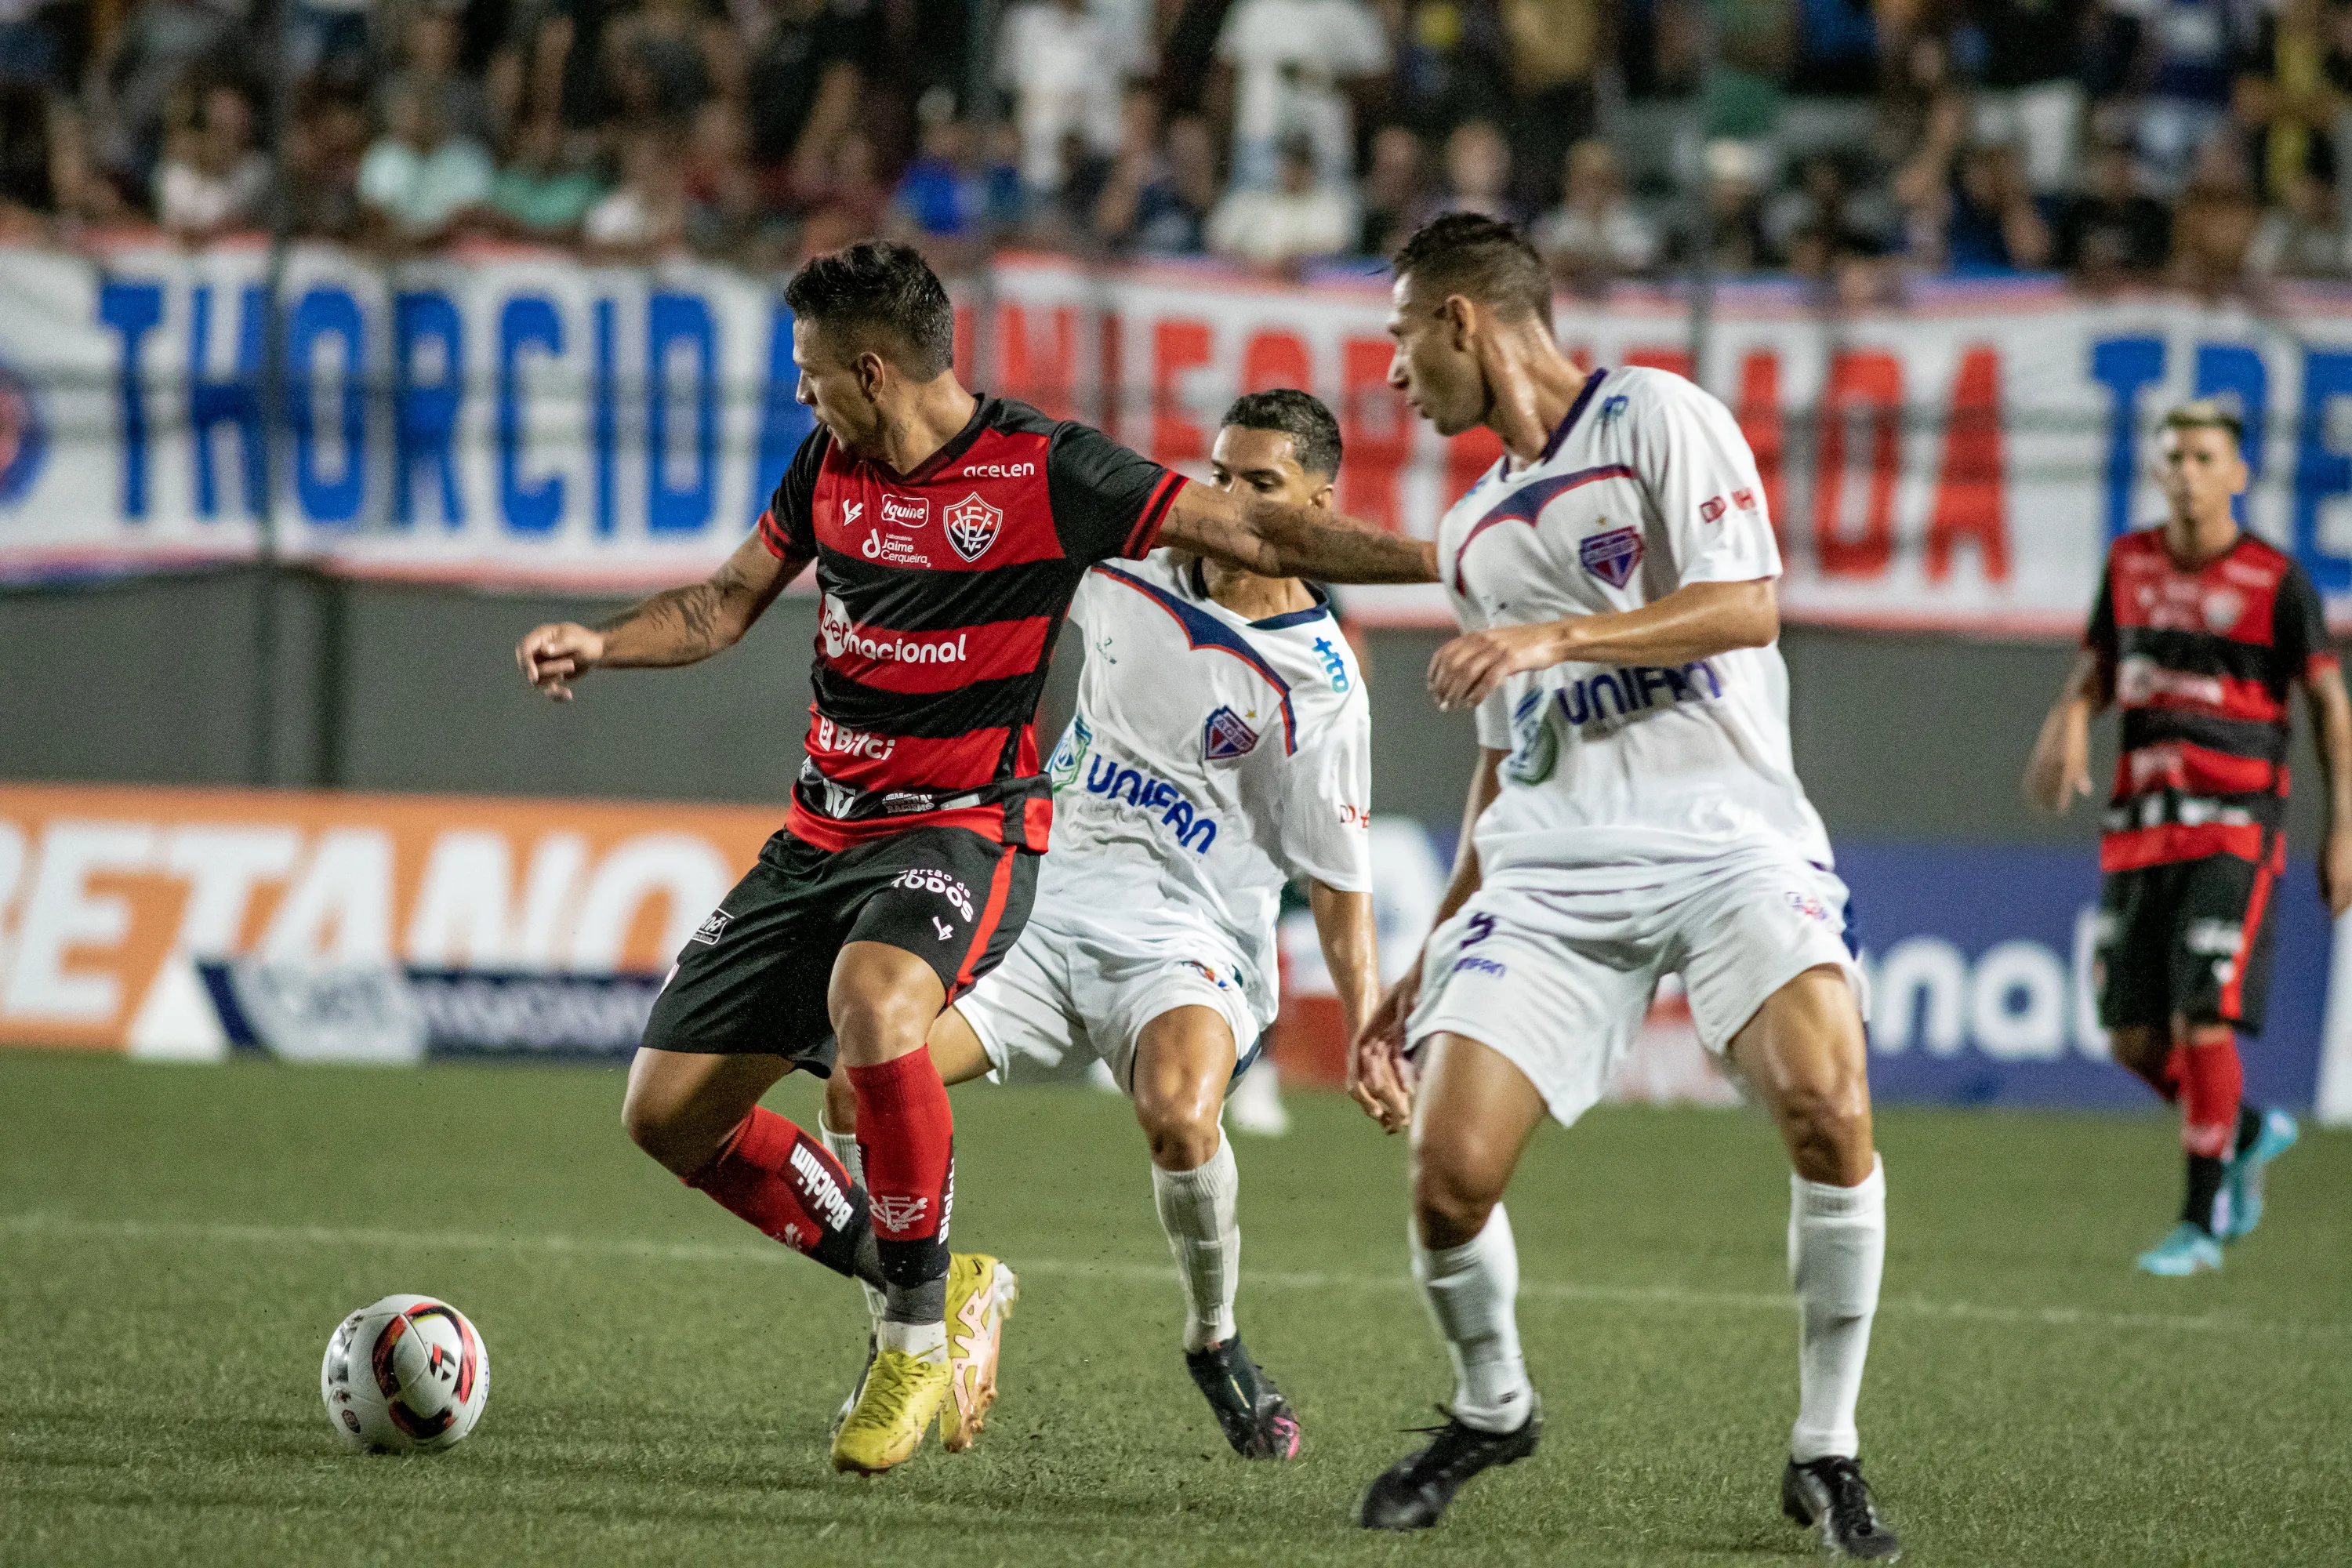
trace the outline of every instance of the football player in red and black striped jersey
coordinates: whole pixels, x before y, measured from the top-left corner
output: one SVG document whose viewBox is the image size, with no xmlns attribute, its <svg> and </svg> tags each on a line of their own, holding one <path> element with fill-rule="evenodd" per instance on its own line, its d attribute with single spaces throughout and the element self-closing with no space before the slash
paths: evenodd
<svg viewBox="0 0 2352 1568">
<path fill-rule="evenodd" d="M 2221 1267 L 2221 1243 L 2246 1235 L 2261 1216 L 2263 1168 L 2296 1139 L 2293 1117 L 2243 1105 L 2236 1033 L 2260 1033 L 2273 955 L 2276 880 L 2284 869 L 2292 694 L 2300 689 L 2311 711 L 2327 795 L 2327 834 L 2318 863 L 2322 896 L 2336 915 L 2352 904 L 2352 714 L 2315 588 L 2294 560 L 2239 529 L 2231 506 L 2249 483 L 2239 417 L 2222 404 L 2203 400 L 2175 408 L 2165 421 L 2162 479 L 2171 514 L 2162 525 L 2128 533 L 2114 542 L 2082 654 L 2043 726 L 2024 782 L 2030 799 L 2053 812 L 2090 793 L 2088 725 L 2111 702 L 2122 710 L 2121 751 L 2101 845 L 2104 887 L 2095 945 L 2100 1015 L 2116 1058 L 2180 1108 L 2189 1174 L 2179 1224 L 2137 1263 L 2151 1274 L 2183 1275 Z"/>
<path fill-rule="evenodd" d="M 949 1254 L 953 1119 L 924 1041 L 933 1019 L 1007 952 L 1025 919 L 1052 813 L 1030 726 L 1056 635 L 1081 576 L 1094 563 L 1170 545 L 1263 574 L 1349 582 L 1433 581 L 1432 547 L 1262 497 L 1193 485 L 1088 427 L 963 388 L 951 369 L 952 314 L 946 290 L 914 250 L 871 242 L 811 261 L 789 284 L 800 398 L 818 419 L 752 534 L 707 582 L 658 595 L 601 627 L 546 625 L 524 637 L 517 657 L 530 681 L 560 700 L 590 668 L 688 665 L 735 643 L 791 581 L 814 563 L 821 601 L 805 757 L 782 830 L 682 952 L 632 1067 L 624 1117 L 632 1138 L 658 1162 L 772 1237 L 882 1290 L 886 1311 L 864 1394 L 835 1436 L 835 1465 L 871 1474 L 910 1457 L 936 1413 L 950 1448 L 968 1445 L 994 1385 L 995 1342 L 1011 1277 L 991 1258 Z M 763 1091 L 795 1066 L 829 1075 L 835 1038 L 856 1098 L 864 1188 L 812 1137 L 757 1104 Z"/>
</svg>

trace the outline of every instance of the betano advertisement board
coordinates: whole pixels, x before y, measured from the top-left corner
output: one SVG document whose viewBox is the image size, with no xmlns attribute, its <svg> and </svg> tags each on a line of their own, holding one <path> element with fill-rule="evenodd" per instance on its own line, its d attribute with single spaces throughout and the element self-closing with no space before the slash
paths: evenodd
<svg viewBox="0 0 2352 1568">
<path fill-rule="evenodd" d="M 141 571 L 254 557 L 268 531 L 281 555 L 340 573 L 625 591 L 700 576 L 743 538 L 810 422 L 793 396 L 792 324 L 774 279 L 684 261 L 640 268 L 593 268 L 558 255 L 488 246 L 392 265 L 309 244 L 291 250 L 279 296 L 285 358 L 271 375 L 265 252 L 232 243 L 193 253 L 133 237 L 80 254 L 0 247 L 0 579 Z M 1791 283 L 1727 284 L 1716 301 L 1706 363 L 1691 363 L 1686 305 L 1663 289 L 1619 289 L 1603 304 L 1561 299 L 1559 334 L 1587 363 L 1691 372 L 1734 409 L 1757 453 L 1788 565 L 1781 606 L 1791 619 L 2045 636 L 2079 627 L 2112 534 L 2156 516 L 2152 428 L 2169 402 L 2209 393 L 2236 401 L 2257 433 L 2248 524 L 2300 558 L 2341 623 L 2352 613 L 2352 291 L 2286 285 L 2263 315 L 2156 295 L 2090 301 L 2047 279 L 1922 283 L 1904 309 L 1824 315 Z M 1356 515 L 1422 536 L 1498 453 L 1484 432 L 1443 440 L 1387 388 L 1386 286 L 1367 277 L 1292 287 L 1171 266 L 1099 269 L 1017 256 L 960 296 L 959 361 L 971 382 L 1098 425 L 1156 458 L 1199 471 L 1223 405 L 1242 390 L 1301 384 L 1332 404 L 1347 437 L 1340 503 Z M 1356 619 L 1440 623 L 1447 612 L 1434 588 L 1373 588 L 1346 594 Z"/>
<path fill-rule="evenodd" d="M 773 807 L 261 791 L 0 785 L 0 1044 L 88 1047 L 153 1058 L 216 1060 L 241 1046 L 312 1058 L 389 1061 L 487 1051 L 544 1057 L 626 1054 L 663 975 L 780 820 Z M 2144 1104 L 2144 1091 L 2108 1061 L 2087 993 L 2089 928 L 2098 889 L 2094 849 L 1848 846 L 1840 854 L 1876 1001 L 1871 1043 L 1874 1091 L 1884 1100 L 2092 1106 Z M 2329 983 L 2352 959 L 2352 944 L 2335 943 L 2306 862 L 2295 862 L 2280 891 L 2277 966 L 2267 1032 L 2245 1052 L 2250 1093 L 2352 1121 L 2352 986 Z M 1392 975 L 1425 932 L 1444 884 L 1446 843 L 1413 821 L 1381 816 L 1374 824 L 1383 960 Z M 1336 1070 L 1329 992 L 1309 922 L 1297 916 L 1285 934 L 1287 975 L 1278 1053 L 1305 1077 Z M 1669 993 L 1618 1089 L 1634 1098 L 1723 1099 Z"/>
</svg>

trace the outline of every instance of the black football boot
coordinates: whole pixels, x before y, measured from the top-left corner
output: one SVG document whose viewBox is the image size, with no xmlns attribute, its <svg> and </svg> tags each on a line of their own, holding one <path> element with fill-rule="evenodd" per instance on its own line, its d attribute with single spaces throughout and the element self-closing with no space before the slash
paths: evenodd
<svg viewBox="0 0 2352 1568">
<path fill-rule="evenodd" d="M 1450 1415 L 1443 1426 L 1413 1429 L 1434 1436 L 1432 1444 L 1399 1461 L 1372 1483 L 1360 1504 L 1360 1521 L 1366 1528 L 1400 1531 L 1427 1529 L 1437 1522 L 1460 1488 L 1474 1476 L 1489 1468 L 1513 1463 L 1535 1452 L 1543 1426 L 1539 1401 L 1520 1428 L 1501 1435 L 1471 1428 Z"/>
</svg>

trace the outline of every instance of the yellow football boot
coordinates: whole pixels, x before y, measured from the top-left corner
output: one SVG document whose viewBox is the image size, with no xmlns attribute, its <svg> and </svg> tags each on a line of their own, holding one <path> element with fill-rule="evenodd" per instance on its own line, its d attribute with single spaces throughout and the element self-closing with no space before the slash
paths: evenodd
<svg viewBox="0 0 2352 1568">
<path fill-rule="evenodd" d="M 930 1425 L 947 1401 L 950 1383 L 949 1362 L 888 1349 L 880 1349 L 871 1363 L 856 1405 L 835 1434 L 831 1453 L 835 1470 L 869 1475 L 878 1474 L 909 1458 L 919 1447 Z"/>
<path fill-rule="evenodd" d="M 987 1412 L 996 1394 L 997 1371 L 1003 1328 L 1017 1300 L 1018 1283 L 1013 1271 L 992 1256 L 958 1254 L 951 1258 L 946 1300 L 950 1396 L 940 1408 L 942 1446 L 952 1453 L 970 1448 L 982 1427 Z"/>
</svg>

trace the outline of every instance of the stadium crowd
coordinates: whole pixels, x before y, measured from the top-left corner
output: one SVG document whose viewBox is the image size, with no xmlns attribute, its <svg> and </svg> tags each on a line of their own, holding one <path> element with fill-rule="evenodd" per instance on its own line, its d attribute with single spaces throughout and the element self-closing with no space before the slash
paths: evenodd
<svg viewBox="0 0 2352 1568">
<path fill-rule="evenodd" d="M 268 0 L 0 0 L 0 236 L 68 243 L 87 229 L 152 221 L 190 245 L 268 226 L 280 180 L 294 231 L 404 253 L 473 233 L 561 244 L 608 260 L 683 252 L 773 268 L 876 230 L 915 241 L 948 268 L 983 241 L 1103 256 L 1199 257 L 1284 274 L 1382 255 L 1423 218 L 1459 208 L 1521 219 L 1570 286 L 1685 272 L 1703 256 L 1721 273 L 1788 272 L 1854 300 L 1889 296 L 1917 274 L 2063 271 L 2090 289 L 2150 280 L 2221 295 L 2281 278 L 2352 278 L 2340 170 L 2352 148 L 2352 2 L 2304 0 L 1015 0 L 999 13 L 987 69 L 969 69 L 967 0 L 289 0 L 281 24 Z M 270 156 L 279 103 L 267 65 L 280 26 L 291 69 L 281 160 Z"/>
</svg>

